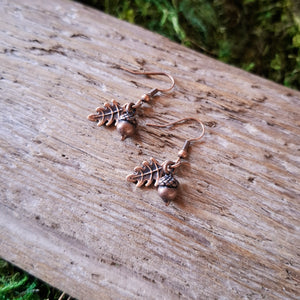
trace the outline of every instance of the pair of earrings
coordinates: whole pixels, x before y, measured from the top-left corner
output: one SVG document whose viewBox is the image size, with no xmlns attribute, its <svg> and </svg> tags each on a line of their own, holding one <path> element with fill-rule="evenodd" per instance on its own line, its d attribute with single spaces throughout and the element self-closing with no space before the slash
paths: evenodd
<svg viewBox="0 0 300 300">
<path fill-rule="evenodd" d="M 182 122 L 193 121 L 197 122 L 201 127 L 201 133 L 198 137 L 189 139 L 186 140 L 182 148 L 178 153 L 178 157 L 176 161 L 167 160 L 161 164 L 155 158 L 150 158 L 150 161 L 143 161 L 142 166 L 135 166 L 134 173 L 127 176 L 127 181 L 135 183 L 138 188 L 144 185 L 147 187 L 154 183 L 154 186 L 158 187 L 158 193 L 166 205 L 176 198 L 179 182 L 174 176 L 175 171 L 181 164 L 181 160 L 187 157 L 191 142 L 196 141 L 202 138 L 205 132 L 204 125 L 200 120 L 193 118 L 184 118 L 173 122 L 161 125 L 155 124 L 145 124 L 148 126 L 163 128 L 173 126 Z M 120 68 L 133 74 L 142 75 L 158 75 L 167 76 L 171 81 L 171 87 L 164 89 L 155 88 L 145 94 L 135 103 L 131 102 L 123 105 L 112 99 L 112 104 L 105 103 L 103 107 L 96 108 L 96 114 L 91 114 L 87 117 L 90 121 L 97 122 L 97 126 L 101 126 L 105 124 L 106 126 L 115 125 L 123 140 L 134 135 L 137 125 L 135 117 L 136 110 L 145 102 L 149 102 L 157 93 L 167 92 L 173 89 L 175 82 L 172 76 L 164 72 L 142 72 L 121 67 Z"/>
</svg>

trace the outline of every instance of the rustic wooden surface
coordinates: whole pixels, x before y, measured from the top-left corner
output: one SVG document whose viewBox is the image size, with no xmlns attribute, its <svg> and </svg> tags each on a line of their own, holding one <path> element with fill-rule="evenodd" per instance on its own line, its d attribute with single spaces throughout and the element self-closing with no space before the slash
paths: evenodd
<svg viewBox="0 0 300 300">
<path fill-rule="evenodd" d="M 299 181 L 300 175 L 300 93 L 223 64 L 171 42 L 167 39 L 73 2 L 58 0 L 5 1 L 0 0 L 0 52 L 1 74 L 0 128 L 1 150 L 0 256 L 79 299 L 299 299 L 300 263 L 299 223 L 300 199 Z M 182 186 L 177 202 L 165 207 L 154 188 L 138 189 L 124 179 L 135 166 L 152 156 L 159 160 L 174 159 L 185 137 L 197 134 L 197 126 L 181 126 L 169 131 L 145 127 L 146 122 L 164 122 L 182 117 L 200 117 L 206 124 L 207 133 L 202 141 L 193 145 L 188 161 L 176 175 Z M 163 78 L 135 76 L 118 69 L 119 64 L 127 67 L 167 71 L 175 77 L 177 84 L 173 92 L 163 95 L 139 111 L 139 135 L 122 143 L 116 130 L 96 126 L 85 118 L 97 107 L 113 98 L 123 103 L 136 100 L 153 86 L 167 86 L 168 82 Z"/>
</svg>

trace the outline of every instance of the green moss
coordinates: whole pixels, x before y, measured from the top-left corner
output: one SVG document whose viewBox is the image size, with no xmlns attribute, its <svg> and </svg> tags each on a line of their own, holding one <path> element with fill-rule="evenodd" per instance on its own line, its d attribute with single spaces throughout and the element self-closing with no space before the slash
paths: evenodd
<svg viewBox="0 0 300 300">
<path fill-rule="evenodd" d="M 37 279 L 16 267 L 9 263 L 1 259 L 0 260 L 0 300 L 29 300 L 50 299 L 57 300 L 61 296 L 62 292 Z"/>
</svg>

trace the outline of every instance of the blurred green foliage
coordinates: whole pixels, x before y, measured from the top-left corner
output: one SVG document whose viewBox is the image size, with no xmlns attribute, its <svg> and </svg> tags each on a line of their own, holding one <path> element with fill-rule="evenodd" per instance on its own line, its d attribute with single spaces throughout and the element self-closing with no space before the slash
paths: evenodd
<svg viewBox="0 0 300 300">
<path fill-rule="evenodd" d="M 79 0 L 82 2 L 93 6 L 119 18 L 137 24 L 168 37 L 173 40 L 225 62 L 234 65 L 290 87 L 299 89 L 300 85 L 300 0 L 216 0 L 147 0 Z"/>
<path fill-rule="evenodd" d="M 50 299 L 57 300 L 61 296 L 62 292 L 35 278 L 21 270 L 9 263 L 1 259 L 0 260 L 0 300 L 29 300 Z"/>
</svg>

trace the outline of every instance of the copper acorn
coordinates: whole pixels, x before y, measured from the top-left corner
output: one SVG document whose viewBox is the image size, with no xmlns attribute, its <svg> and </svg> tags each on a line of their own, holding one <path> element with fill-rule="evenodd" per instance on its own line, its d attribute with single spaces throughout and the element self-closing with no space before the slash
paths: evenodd
<svg viewBox="0 0 300 300">
<path fill-rule="evenodd" d="M 172 174 L 166 174 L 158 180 L 158 192 L 160 196 L 167 206 L 170 202 L 176 198 L 177 192 L 177 188 L 179 184 L 179 182 L 174 178 Z"/>
<path fill-rule="evenodd" d="M 117 124 L 117 131 L 121 134 L 122 138 L 122 140 L 126 139 L 126 138 L 134 135 L 137 123 L 135 118 L 134 117 L 134 111 L 130 111 L 132 112 L 126 112 L 119 117 Z"/>
</svg>

